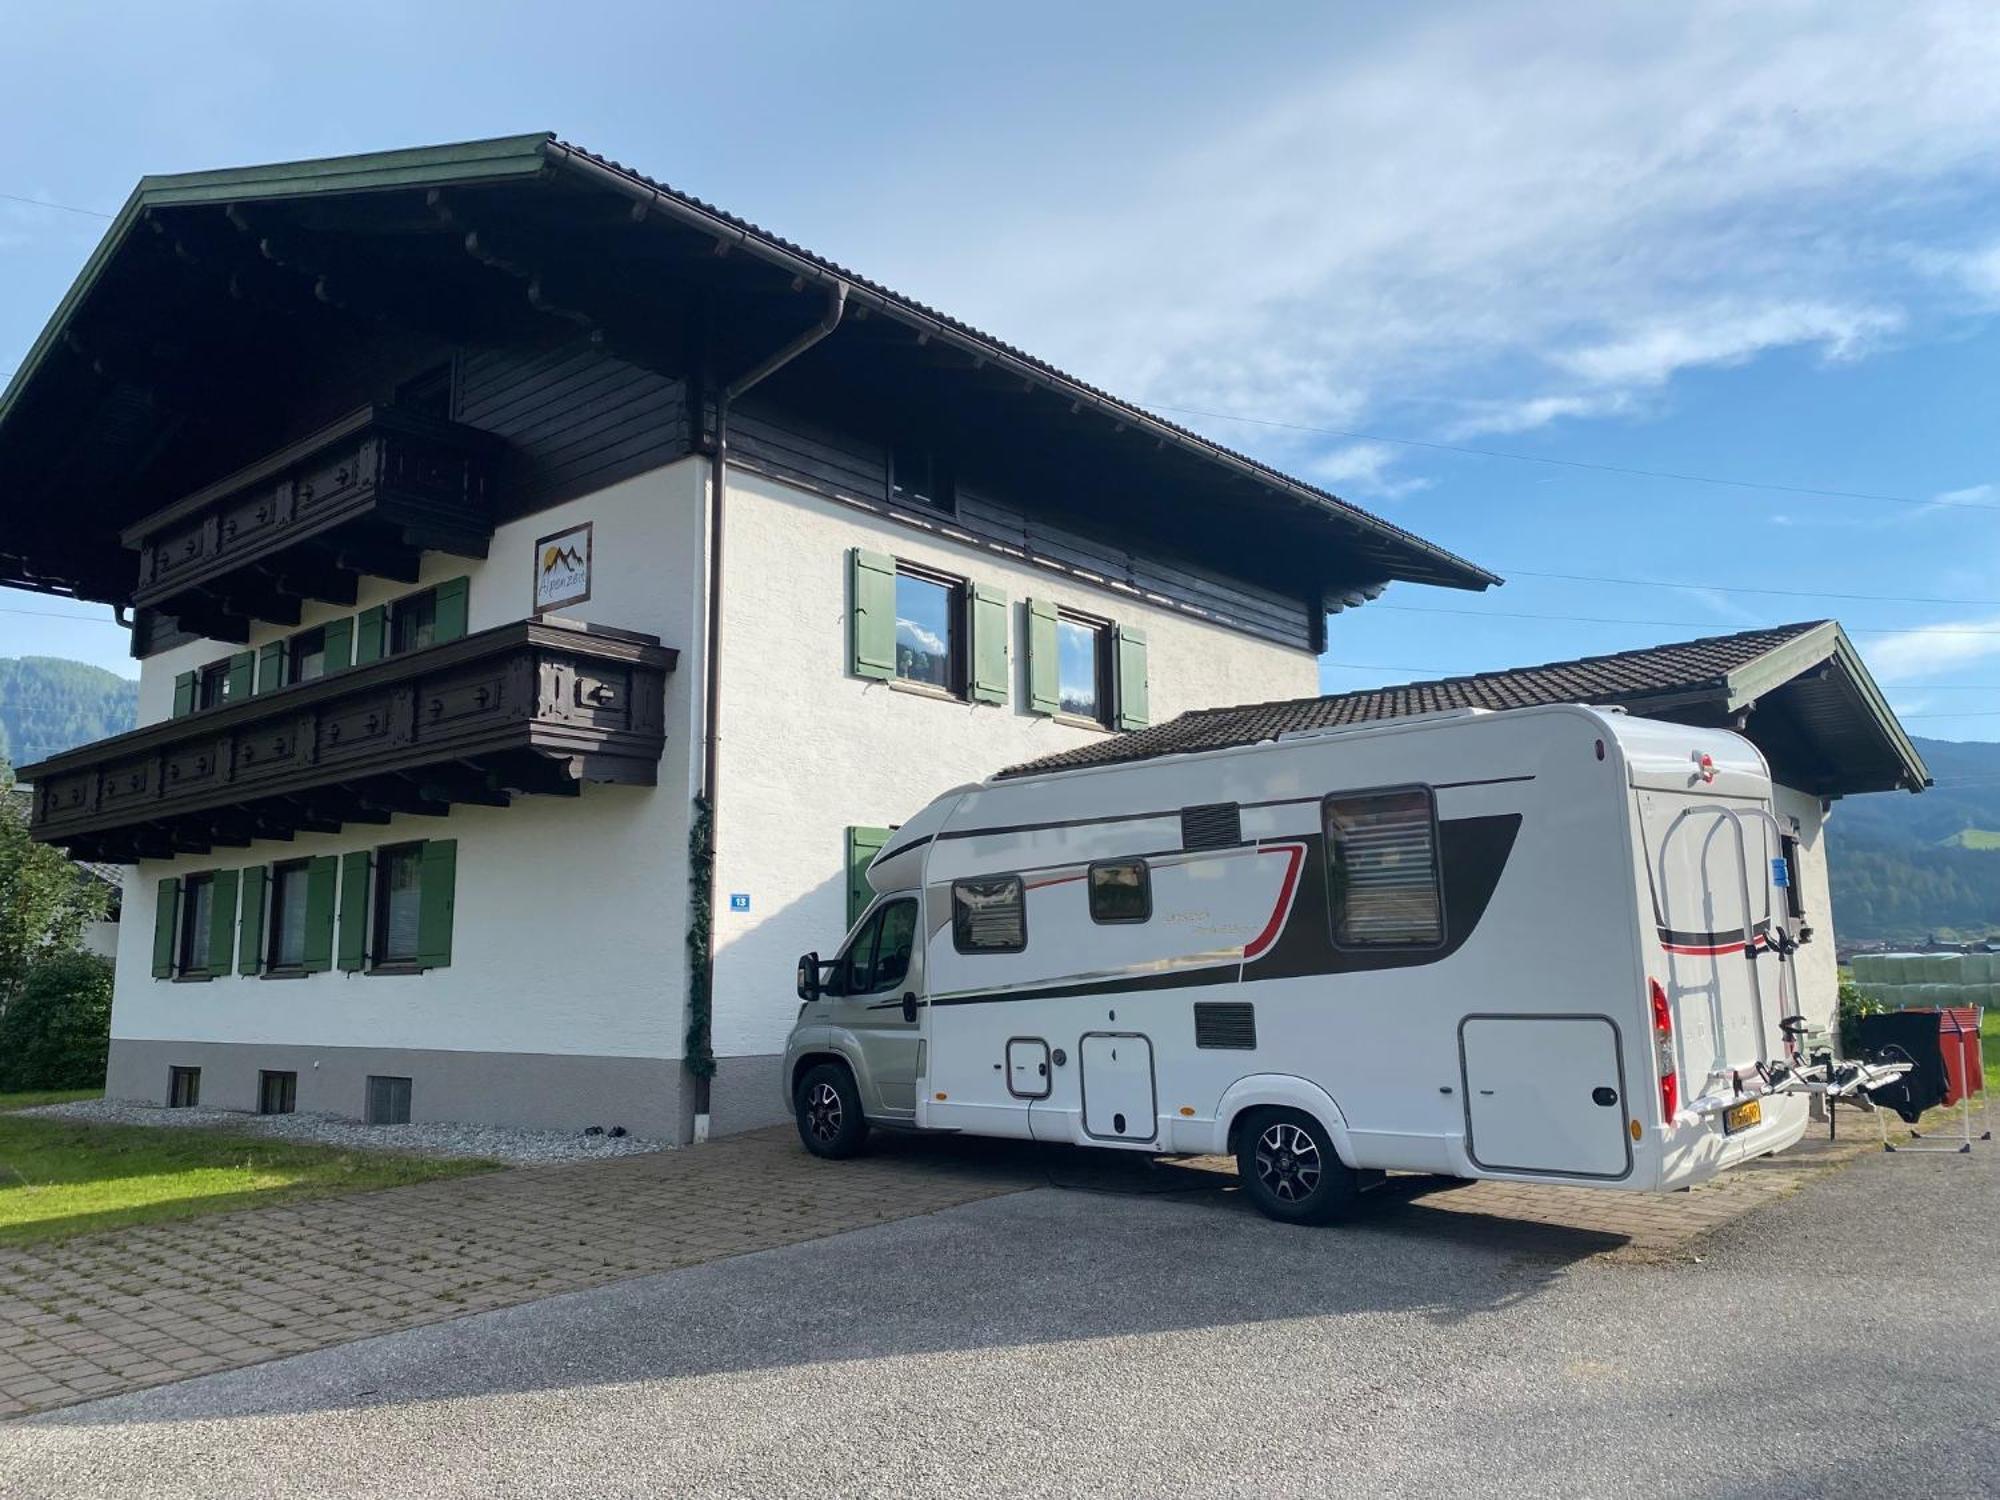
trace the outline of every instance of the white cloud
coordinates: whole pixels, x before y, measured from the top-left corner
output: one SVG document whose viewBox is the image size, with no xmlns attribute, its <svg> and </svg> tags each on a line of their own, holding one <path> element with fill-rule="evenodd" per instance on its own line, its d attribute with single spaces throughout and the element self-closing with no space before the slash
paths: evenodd
<svg viewBox="0 0 2000 1500">
<path fill-rule="evenodd" d="M 1871 671 L 1886 683 L 1909 683 L 2000 656 L 2000 615 L 1991 618 L 1953 621 L 1915 629 L 1907 633 L 1871 637 L 1864 644 Z"/>
<path fill-rule="evenodd" d="M 1955 250 L 1915 247 L 1910 252 L 1911 263 L 1927 273 L 1955 282 L 1988 304 L 2000 306 L 2000 238 L 1973 249 Z"/>
<path fill-rule="evenodd" d="M 947 653 L 947 643 L 936 633 L 907 618 L 897 617 L 897 635 L 898 641 L 928 655 L 941 656 Z"/>
<path fill-rule="evenodd" d="M 1989 503 L 1996 498 L 1996 486 L 1990 482 L 1943 492 L 1933 498 L 1933 506 L 1947 507 Z"/>
<path fill-rule="evenodd" d="M 1595 384 L 1626 389 L 1659 386 L 1684 369 L 1739 364 L 1769 350 L 1802 345 L 1817 347 L 1828 361 L 1851 358 L 1870 342 L 1903 327 L 1902 313 L 1891 309 L 1782 303 L 1738 308 L 1687 309 L 1671 319 L 1655 319 L 1605 342 L 1555 354 L 1555 363 Z"/>
<path fill-rule="evenodd" d="M 1522 399 L 1474 400 L 1470 414 L 1445 430 L 1447 440 L 1459 441 L 1476 436 L 1527 432 L 1561 419 L 1605 417 L 1630 413 L 1639 406 L 1629 391 L 1614 391 L 1583 395 L 1546 395 Z"/>
<path fill-rule="evenodd" d="M 1372 442 L 1358 442 L 1334 449 L 1304 464 L 1308 477 L 1353 496 L 1395 500 L 1429 487 L 1430 481 L 1420 477 L 1394 477 L 1386 471 L 1404 455 L 1393 446 Z"/>
<path fill-rule="evenodd" d="M 1805 4 L 1609 4 L 1566 13 L 1561 27 L 1524 2 L 1398 12 L 1409 24 L 1352 27 L 1316 74 L 1289 59 L 1265 94 L 1139 102 L 1160 141 L 1195 140 L 1155 168 L 1052 158 L 1038 184 L 1045 210 L 967 226 L 985 251 L 929 273 L 938 298 L 1121 393 L 1166 403 L 1344 428 L 1460 412 L 1457 434 L 1522 431 L 1565 419 L 1642 414 L 1677 373 L 1804 347 L 1827 359 L 1858 358 L 1905 329 L 1940 283 L 1917 273 L 1906 247 L 1935 218 L 1990 213 L 2000 169 L 2000 26 L 1990 5 L 1949 1 L 1830 12 Z M 1299 447 L 1267 429 L 1215 427 L 1237 445 Z M 1966 260 L 1960 282 L 1983 275 L 1984 260 Z"/>
</svg>

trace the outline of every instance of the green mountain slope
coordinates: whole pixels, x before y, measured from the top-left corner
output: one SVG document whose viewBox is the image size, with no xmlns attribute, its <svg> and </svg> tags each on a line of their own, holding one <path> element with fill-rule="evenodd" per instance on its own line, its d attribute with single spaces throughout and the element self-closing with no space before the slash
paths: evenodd
<svg viewBox="0 0 2000 1500">
<path fill-rule="evenodd" d="M 92 665 L 67 659 L 31 656 L 17 659 L 0 658 L 0 755 L 13 765 L 24 765 L 73 746 L 131 729 L 136 721 L 137 683 Z"/>
<path fill-rule="evenodd" d="M 1917 940 L 1929 935 L 1979 937 L 2000 933 L 2000 821 L 2000 743 L 1918 740 L 1916 744 L 1937 784 L 1919 795 L 1888 793 L 1846 799 L 1837 804 L 1828 829 L 1835 926 L 1840 939 Z"/>
</svg>

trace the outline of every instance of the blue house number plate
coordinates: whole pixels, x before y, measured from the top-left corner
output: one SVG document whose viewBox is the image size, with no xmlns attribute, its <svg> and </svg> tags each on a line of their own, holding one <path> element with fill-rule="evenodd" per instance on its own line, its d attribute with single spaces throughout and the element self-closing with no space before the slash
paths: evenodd
<svg viewBox="0 0 2000 1500">
<path fill-rule="evenodd" d="M 749 893 L 732 893 L 729 897 L 729 906 L 732 911 L 739 912 L 746 912 L 750 910 L 751 900 Z"/>
</svg>

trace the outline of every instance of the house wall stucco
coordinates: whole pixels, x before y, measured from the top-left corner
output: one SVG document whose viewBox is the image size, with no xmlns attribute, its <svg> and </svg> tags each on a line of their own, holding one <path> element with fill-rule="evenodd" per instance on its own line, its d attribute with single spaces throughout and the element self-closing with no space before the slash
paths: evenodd
<svg viewBox="0 0 2000 1500">
<path fill-rule="evenodd" d="M 761 476 L 732 471 L 726 511 L 714 1045 L 718 1056 L 735 1059 L 771 1117 L 782 1107 L 774 1069 L 753 1069 L 748 1061 L 781 1052 L 797 1010 L 794 961 L 806 949 L 832 954 L 846 930 L 845 829 L 900 824 L 940 793 L 1022 761 L 1087 742 L 1105 732 L 1035 715 L 1027 710 L 1022 614 L 1031 596 L 1145 628 L 1149 642 L 1150 716 L 1155 723 L 1196 707 L 1310 695 L 1318 689 L 1315 657 L 996 554 L 987 548 L 886 520 Z M 857 545 L 1007 591 L 1011 696 L 1004 705 L 964 704 L 848 673 L 848 552 Z M 751 898 L 747 913 L 729 909 L 732 892 Z"/>
<path fill-rule="evenodd" d="M 1825 834 L 1828 819 L 1819 797 L 1784 786 L 1776 786 L 1773 806 L 1781 824 L 1795 828 L 1799 843 L 1798 860 L 1804 916 L 1798 922 L 1786 917 L 1780 920 L 1794 935 L 1801 924 L 1812 928 L 1813 936 L 1792 958 L 1794 980 L 1798 987 L 1801 1014 L 1816 1027 L 1830 1027 L 1837 1007 L 1838 975 Z"/>
<path fill-rule="evenodd" d="M 697 456 L 499 528 L 484 562 L 427 554 L 417 586 L 365 579 L 355 607 L 307 606 L 300 627 L 255 626 L 248 649 L 452 576 L 470 576 L 469 628 L 478 631 L 528 614 L 533 542 L 578 520 L 594 521 L 593 598 L 564 616 L 655 634 L 682 654 L 667 689 L 667 748 L 657 789 L 586 786 L 578 799 L 521 797 L 508 809 L 456 807 L 448 818 L 418 818 L 142 865 L 131 872 L 114 1017 L 114 1087 L 163 1098 L 171 1060 L 204 1057 L 204 1102 L 254 1108 L 256 1071 L 304 1057 L 299 1107 L 357 1111 L 366 1072 L 408 1070 L 418 1114 L 560 1125 L 640 1120 L 678 1139 L 684 1132 L 688 812 L 701 774 L 708 461 Z M 1029 714 L 1021 646 L 1025 600 L 1040 596 L 1147 630 L 1151 718 L 1157 721 L 1198 706 L 1309 694 L 1317 684 L 1314 658 L 1156 604 L 739 470 L 733 473 L 727 509 L 713 1041 L 719 1065 L 710 1108 L 717 1133 L 760 1124 L 782 1113 L 776 1063 L 797 1007 L 791 976 L 798 951 L 836 948 L 846 927 L 845 829 L 902 822 L 942 791 L 1105 732 Z M 425 837 L 459 839 L 453 963 L 420 976 L 325 973 L 298 980 L 229 976 L 179 984 L 149 976 L 156 880 Z M 974 706 L 848 675 L 847 556 L 858 545 L 1006 590 L 1010 605 L 1011 702 Z M 174 675 L 247 647 L 192 641 L 146 660 L 141 673 L 141 721 L 169 715 Z M 622 1060 L 675 1062 L 667 1074 L 623 1065 Z M 730 910 L 732 892 L 750 896 L 748 912 Z"/>
<path fill-rule="evenodd" d="M 446 818 L 398 816 L 387 826 L 350 825 L 341 832 L 139 864 L 127 876 L 112 1029 L 115 1044 L 172 1042 L 609 1058 L 679 1059 L 683 1049 L 687 965 L 682 938 L 687 898 L 687 826 L 698 704 L 704 467 L 688 459 L 498 528 L 485 561 L 426 554 L 419 586 L 366 579 L 354 608 L 308 605 L 300 627 L 255 626 L 249 648 L 445 578 L 470 575 L 469 630 L 479 631 L 529 614 L 534 541 L 581 519 L 594 521 L 592 598 L 562 616 L 654 634 L 682 651 L 680 669 L 667 677 L 666 747 L 656 788 L 585 785 L 578 797 L 522 796 L 509 808 L 458 806 Z M 324 974 L 271 980 L 233 973 L 208 981 L 178 982 L 151 978 L 156 883 L 160 878 L 366 848 L 409 838 L 458 839 L 454 944 L 451 965 L 419 975 Z M 151 658 L 141 666 L 141 717 L 153 721 L 170 712 L 173 675 L 244 646 L 193 641 Z M 166 1068 L 147 1080 L 115 1062 L 114 1081 L 163 1095 Z M 519 1109 L 497 1101 L 490 1119 Z M 475 1098 L 463 1088 L 431 1097 Z"/>
</svg>

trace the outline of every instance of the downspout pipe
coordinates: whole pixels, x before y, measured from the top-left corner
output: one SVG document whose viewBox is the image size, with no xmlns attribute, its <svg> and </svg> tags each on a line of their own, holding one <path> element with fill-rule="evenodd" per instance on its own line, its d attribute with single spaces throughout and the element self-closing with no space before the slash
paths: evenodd
<svg viewBox="0 0 2000 1500">
<path fill-rule="evenodd" d="M 707 907 L 710 924 L 701 959 L 701 980 L 711 1014 L 714 1001 L 714 917 L 716 906 L 716 850 L 718 846 L 722 620 L 725 503 L 731 410 L 735 401 L 832 334 L 844 318 L 849 291 L 846 281 L 836 280 L 827 289 L 825 308 L 818 322 L 717 391 L 709 494 L 705 690 L 701 791 L 708 815 Z M 697 1036 L 690 1036 L 689 1057 L 707 1064 L 695 1077 L 694 1140 L 704 1141 L 708 1133 L 712 1070 L 711 1021 L 704 1015 Z"/>
</svg>

